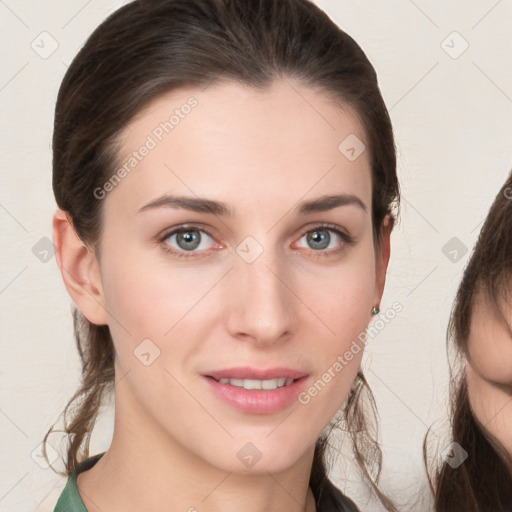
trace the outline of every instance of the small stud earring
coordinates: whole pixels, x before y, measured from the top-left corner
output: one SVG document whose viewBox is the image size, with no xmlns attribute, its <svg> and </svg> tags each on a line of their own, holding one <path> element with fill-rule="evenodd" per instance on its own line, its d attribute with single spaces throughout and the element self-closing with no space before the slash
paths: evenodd
<svg viewBox="0 0 512 512">
<path fill-rule="evenodd" d="M 379 307 L 373 307 L 371 311 L 371 314 L 374 315 L 374 316 L 379 314 L 380 312 L 380 311 Z"/>
</svg>

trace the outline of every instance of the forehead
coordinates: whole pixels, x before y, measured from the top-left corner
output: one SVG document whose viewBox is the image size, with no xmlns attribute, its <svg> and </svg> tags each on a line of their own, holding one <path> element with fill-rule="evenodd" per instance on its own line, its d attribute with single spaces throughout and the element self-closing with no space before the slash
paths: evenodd
<svg viewBox="0 0 512 512">
<path fill-rule="evenodd" d="M 269 88 L 259 89 L 233 82 L 222 82 L 203 89 L 195 88 L 178 89 L 156 98 L 135 117 L 119 137 L 117 170 L 124 168 L 123 179 L 110 194 L 113 200 L 118 196 L 130 196 L 133 209 L 142 202 L 166 192 L 184 192 L 201 196 L 219 198 L 229 196 L 236 209 L 251 201 L 262 205 L 267 201 L 287 201 L 291 204 L 308 194 L 318 195 L 335 192 L 358 194 L 370 209 L 371 181 L 369 148 L 364 129 L 356 113 L 344 105 L 339 105 L 322 93 L 291 80 L 275 80 Z"/>
</svg>

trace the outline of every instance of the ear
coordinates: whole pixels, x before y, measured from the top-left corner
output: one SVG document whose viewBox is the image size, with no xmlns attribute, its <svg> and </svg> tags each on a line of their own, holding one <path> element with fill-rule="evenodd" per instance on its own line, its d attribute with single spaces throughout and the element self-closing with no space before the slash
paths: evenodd
<svg viewBox="0 0 512 512">
<path fill-rule="evenodd" d="M 384 290 L 386 278 L 387 269 L 390 257 L 390 236 L 394 223 L 394 219 L 391 214 L 387 214 L 383 220 L 380 229 L 380 244 L 376 252 L 376 276 L 375 289 L 374 304 L 379 305 L 381 301 Z"/>
<path fill-rule="evenodd" d="M 105 305 L 99 266 L 96 256 L 82 241 L 76 233 L 71 220 L 67 212 L 58 208 L 53 217 L 53 243 L 55 247 L 56 260 L 66 288 L 76 306 L 88 321 L 97 325 L 104 325 L 108 323 L 108 316 Z"/>
</svg>

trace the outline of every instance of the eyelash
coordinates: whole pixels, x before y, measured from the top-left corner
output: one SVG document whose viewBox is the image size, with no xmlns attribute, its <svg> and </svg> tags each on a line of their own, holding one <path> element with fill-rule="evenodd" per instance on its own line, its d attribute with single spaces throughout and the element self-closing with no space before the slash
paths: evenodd
<svg viewBox="0 0 512 512">
<path fill-rule="evenodd" d="M 319 223 L 321 224 L 311 226 L 300 235 L 299 240 L 305 235 L 313 231 L 320 231 L 322 230 L 331 231 L 337 234 L 343 241 L 338 249 L 332 249 L 328 251 L 324 250 L 314 251 L 316 250 L 310 250 L 319 258 L 333 256 L 338 254 L 345 250 L 346 245 L 353 245 L 355 241 L 352 237 L 339 229 L 336 225 Z M 174 229 L 165 233 L 157 239 L 159 243 L 163 244 L 163 249 L 166 253 L 170 253 L 174 256 L 181 258 L 197 257 L 194 253 L 195 251 L 190 251 L 188 255 L 186 251 L 177 251 L 164 242 L 171 236 L 180 232 L 193 231 L 199 231 L 207 234 L 210 238 L 215 239 L 207 230 L 202 227 L 191 225 L 182 225 Z M 198 251 L 202 253 L 207 251 Z"/>
</svg>

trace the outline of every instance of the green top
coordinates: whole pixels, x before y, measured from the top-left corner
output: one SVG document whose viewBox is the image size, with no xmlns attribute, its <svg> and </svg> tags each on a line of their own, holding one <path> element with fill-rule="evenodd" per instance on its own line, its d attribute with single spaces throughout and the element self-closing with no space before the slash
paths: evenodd
<svg viewBox="0 0 512 512">
<path fill-rule="evenodd" d="M 54 512 L 87 512 L 87 511 L 79 493 L 77 485 L 77 475 L 81 472 L 91 468 L 101 457 L 106 452 L 104 452 L 88 458 L 77 465 L 73 473 L 69 477 L 66 485 L 59 498 L 55 507 Z"/>
<path fill-rule="evenodd" d="M 77 477 L 80 472 L 90 469 L 101 457 L 105 452 L 87 458 L 77 465 L 74 471 L 69 477 L 67 483 L 60 496 L 53 512 L 87 512 L 78 490 L 77 483 Z M 328 480 L 325 483 L 325 491 L 321 492 L 321 496 L 316 495 L 319 494 L 314 491 L 316 506 L 318 512 L 359 512 L 358 508 L 350 499 L 345 496 Z"/>
</svg>

